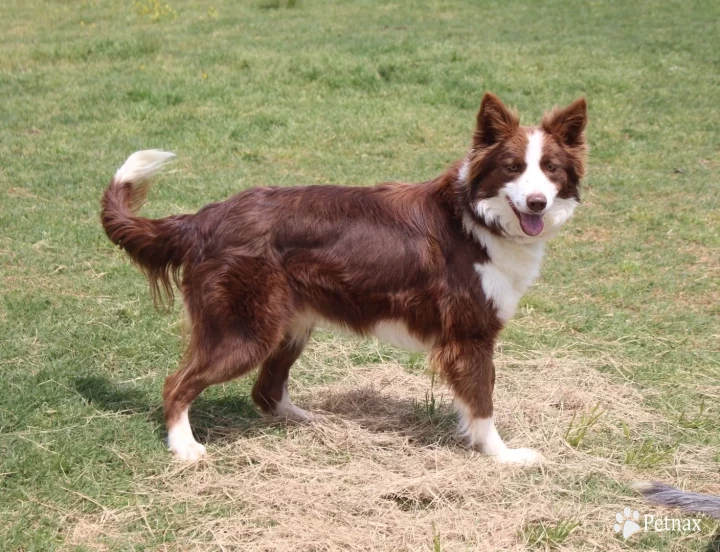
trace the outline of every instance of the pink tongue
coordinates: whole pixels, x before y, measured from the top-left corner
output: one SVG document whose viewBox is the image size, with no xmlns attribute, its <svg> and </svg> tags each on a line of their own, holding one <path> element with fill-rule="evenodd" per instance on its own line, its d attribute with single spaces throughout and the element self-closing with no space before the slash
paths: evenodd
<svg viewBox="0 0 720 552">
<path fill-rule="evenodd" d="M 544 227 L 542 215 L 537 215 L 522 213 L 520 213 L 520 224 L 523 231 L 527 234 L 531 236 L 535 236 L 539 235 L 542 231 Z"/>
</svg>

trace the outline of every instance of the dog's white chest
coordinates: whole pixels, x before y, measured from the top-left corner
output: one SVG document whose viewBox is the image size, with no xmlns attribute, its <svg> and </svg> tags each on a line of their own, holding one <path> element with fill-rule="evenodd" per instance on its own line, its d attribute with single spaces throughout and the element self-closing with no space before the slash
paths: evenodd
<svg viewBox="0 0 720 552">
<path fill-rule="evenodd" d="M 383 343 L 392 345 L 400 349 L 410 352 L 424 352 L 430 350 L 433 344 L 433 340 L 425 341 L 411 333 L 405 324 L 400 320 L 393 320 L 388 319 L 379 321 L 361 334 L 373 336 Z M 340 324 L 335 324 L 323 318 L 319 315 L 311 311 L 306 311 L 298 314 L 291 327 L 291 332 L 295 339 L 301 341 L 315 327 L 347 334 L 353 333 L 349 328 Z"/>
<path fill-rule="evenodd" d="M 385 320 L 377 322 L 370 333 L 380 341 L 394 346 L 409 352 L 423 352 L 429 350 L 432 344 L 424 342 L 410 333 L 405 324 L 399 321 L 391 320 Z"/>
<path fill-rule="evenodd" d="M 498 237 L 487 232 L 482 234 L 481 243 L 486 247 L 490 260 L 483 264 L 478 263 L 473 266 L 480 277 L 483 293 L 494 305 L 501 320 L 506 323 L 513 317 L 520 299 L 532 283 L 538 276 L 545 246 L 541 243 L 529 244 L 520 244 Z"/>
</svg>

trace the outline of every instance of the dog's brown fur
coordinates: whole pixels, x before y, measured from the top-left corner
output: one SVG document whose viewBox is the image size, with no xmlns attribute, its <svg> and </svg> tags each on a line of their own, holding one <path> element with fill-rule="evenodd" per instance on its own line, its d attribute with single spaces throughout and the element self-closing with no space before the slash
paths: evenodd
<svg viewBox="0 0 720 552">
<path fill-rule="evenodd" d="M 498 140 L 518 129 L 517 118 L 492 95 L 485 96 L 473 142 L 475 157 L 469 186 L 458 186 L 458 164 L 435 179 L 420 184 L 388 183 L 370 187 L 315 186 L 288 188 L 253 188 L 222 202 L 209 204 L 196 213 L 151 220 L 134 215 L 146 189 L 113 179 L 102 199 L 102 223 L 110 239 L 124 249 L 148 276 L 155 298 L 163 291 L 172 296 L 172 278 L 178 279 L 190 323 L 190 338 L 182 367 L 166 381 L 164 389 L 165 416 L 169 427 L 206 387 L 237 378 L 260 366 L 252 397 L 260 408 L 269 412 L 280 402 L 291 364 L 300 356 L 312 328 L 296 324 L 301 317 L 323 319 L 365 336 L 381 320 L 401 321 L 412 335 L 430 346 L 433 363 L 476 418 L 490 418 L 495 374 L 492 358 L 494 343 L 502 325 L 489 299 L 483 294 L 474 265 L 488 262 L 488 252 L 472 238 L 463 224 L 463 217 L 472 214 L 469 204 L 478 194 L 491 193 L 489 179 L 499 162 Z M 584 171 L 584 155 L 563 154 L 563 194 L 576 196 L 578 182 Z M 568 112 L 556 112 L 544 121 L 544 127 L 560 139 L 567 135 Z"/>
</svg>

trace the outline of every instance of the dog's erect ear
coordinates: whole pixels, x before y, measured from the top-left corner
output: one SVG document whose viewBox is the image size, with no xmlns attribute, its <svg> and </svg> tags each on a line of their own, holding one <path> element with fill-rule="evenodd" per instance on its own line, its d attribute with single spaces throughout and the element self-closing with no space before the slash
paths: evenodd
<svg viewBox="0 0 720 552">
<path fill-rule="evenodd" d="M 580 98 L 564 108 L 555 108 L 544 116 L 542 123 L 542 127 L 545 132 L 553 135 L 566 145 L 572 147 L 583 145 L 585 141 L 584 132 L 587 122 L 587 105 L 584 98 Z"/>
<path fill-rule="evenodd" d="M 483 97 L 479 111 L 477 115 L 477 124 L 473 139 L 473 146 L 479 148 L 491 146 L 513 133 L 519 126 L 519 120 L 517 114 L 506 107 L 500 99 L 493 94 L 488 92 Z"/>
</svg>

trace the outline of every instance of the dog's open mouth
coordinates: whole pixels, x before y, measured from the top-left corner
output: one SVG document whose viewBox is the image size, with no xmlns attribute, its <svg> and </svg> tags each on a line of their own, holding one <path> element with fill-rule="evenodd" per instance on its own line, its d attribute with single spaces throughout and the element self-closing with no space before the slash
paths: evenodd
<svg viewBox="0 0 720 552">
<path fill-rule="evenodd" d="M 544 227 L 543 216 L 540 214 L 531 214 L 520 212 L 509 198 L 507 198 L 510 205 L 515 214 L 518 218 L 522 231 L 530 236 L 537 236 L 543 231 Z"/>
</svg>

